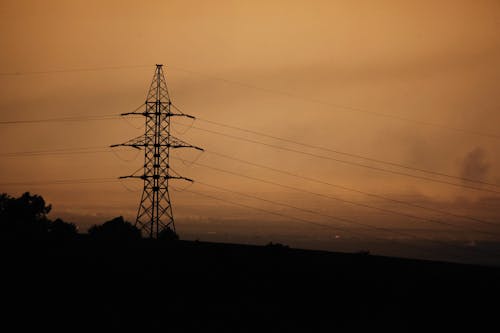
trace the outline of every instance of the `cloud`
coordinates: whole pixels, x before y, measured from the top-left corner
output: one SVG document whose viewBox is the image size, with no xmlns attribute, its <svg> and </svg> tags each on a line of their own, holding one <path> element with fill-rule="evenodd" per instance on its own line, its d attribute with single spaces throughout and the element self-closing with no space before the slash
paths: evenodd
<svg viewBox="0 0 500 333">
<path fill-rule="evenodd" d="M 461 177 L 467 179 L 471 179 L 475 180 L 484 181 L 486 178 L 490 168 L 490 164 L 486 161 L 486 153 L 482 148 L 476 147 L 466 155 L 462 163 Z"/>
</svg>

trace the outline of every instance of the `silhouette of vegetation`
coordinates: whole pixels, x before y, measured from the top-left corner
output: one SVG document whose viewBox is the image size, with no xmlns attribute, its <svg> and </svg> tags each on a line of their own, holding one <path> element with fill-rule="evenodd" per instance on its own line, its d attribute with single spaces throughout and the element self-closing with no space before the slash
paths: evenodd
<svg viewBox="0 0 500 333">
<path fill-rule="evenodd" d="M 253 246 L 192 241 L 165 242 L 160 240 L 177 240 L 179 236 L 170 228 L 161 233 L 158 241 L 140 241 L 141 231 L 120 216 L 90 229 L 89 237 L 81 236 L 78 241 L 54 241 L 0 242 L 3 246 L 2 277 L 7 280 L 2 296 L 4 303 L 13 305 L 3 308 L 3 322 L 14 325 L 33 324 L 37 330 L 71 329 L 77 323 L 90 331 L 97 327 L 110 330 L 148 330 L 199 331 L 203 330 L 236 331 L 243 324 L 253 323 L 252 330 L 271 330 L 293 332 L 344 330 L 365 331 L 380 325 L 386 332 L 419 324 L 414 331 L 435 327 L 436 318 L 442 323 L 443 331 L 458 332 L 450 324 L 462 325 L 461 318 L 471 322 L 472 331 L 487 331 L 477 324 L 483 322 L 486 329 L 496 324 L 496 308 L 491 306 L 500 296 L 500 268 L 472 266 L 369 255 L 369 251 L 360 251 L 358 255 L 301 250 L 289 250 L 287 245 L 270 242 L 264 248 Z M 0 194 L 0 231 L 23 237 L 25 231 L 50 239 L 73 239 L 77 234 L 77 227 L 60 219 L 51 222 L 47 217 L 50 209 L 41 196 L 26 193 L 18 198 Z M 92 304 L 93 316 L 80 317 L 88 309 L 88 304 Z M 34 303 L 20 310 L 27 299 Z M 165 309 L 166 300 L 173 305 Z"/>
<path fill-rule="evenodd" d="M 72 240 L 79 236 L 78 229 L 75 224 L 66 222 L 59 218 L 52 222 L 47 216 L 51 210 L 51 205 L 47 205 L 42 196 L 26 192 L 19 197 L 15 198 L 5 193 L 0 194 L 0 239 L 10 240 L 29 239 L 41 239 Z M 91 239 L 108 240 L 125 240 L 129 241 L 141 239 L 142 235 L 140 230 L 129 222 L 125 221 L 123 217 L 119 216 L 100 225 L 95 225 L 89 229 L 88 233 Z M 158 238 L 163 241 L 174 241 L 180 239 L 173 229 L 167 228 L 161 232 Z"/>
<path fill-rule="evenodd" d="M 119 216 L 101 225 L 95 225 L 91 227 L 88 231 L 88 233 L 92 238 L 100 240 L 110 240 L 114 241 L 123 240 L 137 240 L 141 238 L 141 234 L 140 230 L 129 222 L 125 221 L 123 217 Z"/>
<path fill-rule="evenodd" d="M 269 243 L 265 246 L 269 248 L 280 249 L 288 249 L 289 247 L 290 246 L 279 243 L 275 243 L 271 242 Z"/>
<path fill-rule="evenodd" d="M 78 235 L 78 231 L 76 226 L 75 224 L 66 222 L 61 219 L 58 218 L 50 224 L 49 231 L 52 238 L 59 239 L 73 239 Z"/>
<path fill-rule="evenodd" d="M 47 236 L 50 228 L 51 222 L 47 216 L 51 209 L 51 205 L 46 205 L 45 201 L 42 196 L 36 195 L 32 195 L 27 191 L 18 198 L 14 198 L 4 193 L 0 195 L 0 234 L 6 238 L 39 238 Z"/>
<path fill-rule="evenodd" d="M 164 241 L 175 241 L 179 240 L 179 236 L 178 235 L 173 229 L 169 228 L 166 228 L 160 232 L 158 236 L 158 239 Z"/>
</svg>

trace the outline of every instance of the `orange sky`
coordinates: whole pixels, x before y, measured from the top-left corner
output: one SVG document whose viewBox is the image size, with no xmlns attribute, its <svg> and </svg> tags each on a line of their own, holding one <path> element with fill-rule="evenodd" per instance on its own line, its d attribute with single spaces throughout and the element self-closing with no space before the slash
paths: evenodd
<svg viewBox="0 0 500 333">
<path fill-rule="evenodd" d="M 447 129 L 455 128 L 499 136 L 500 2 L 494 1 L 145 1 L 0 1 L 0 73 L 49 71 L 116 66 L 151 65 L 146 67 L 94 71 L 0 76 L 0 120 L 115 114 L 131 111 L 144 101 L 156 62 L 165 64 L 169 90 L 174 102 L 185 112 L 206 119 L 239 126 L 306 143 L 439 172 L 500 184 L 499 139 Z M 411 200 L 499 222 L 498 195 L 398 176 L 246 143 L 192 129 L 180 136 L 188 141 L 210 150 L 372 193 Z M 1 126 L 2 153 L 87 147 L 105 147 L 141 134 L 141 120 L 111 120 L 107 121 L 52 123 Z M 54 205 L 54 213 L 78 222 L 81 228 L 121 213 L 133 221 L 140 194 L 140 183 L 128 181 L 125 189 L 120 183 L 57 185 L 2 185 L 2 191 L 15 195 L 27 190 L 41 194 Z M 106 178 L 129 174 L 142 165 L 141 155 L 120 149 L 117 156 L 110 152 L 60 156 L 0 157 L 0 182 L 32 182 L 59 179 Z M 396 228 L 414 228 L 412 222 L 315 197 L 173 161 L 176 170 L 196 180 L 332 214 Z M 254 212 L 228 206 L 221 217 L 219 203 L 183 192 L 172 193 L 179 230 L 189 225 L 192 233 L 200 230 L 196 224 L 224 220 L 230 225 L 250 226 Z M 404 211 L 404 207 L 282 175 L 205 154 L 197 161 L 213 166 L 371 205 Z M 302 148 L 197 121 L 196 126 L 297 149 Z M 248 204 L 302 217 L 298 212 L 248 199 L 234 198 Z M 352 108 L 416 120 L 408 122 L 356 111 Z M 190 189 L 227 198 L 232 197 L 195 184 Z M 197 153 L 179 152 L 181 158 L 194 159 Z M 465 226 L 460 235 L 469 234 L 467 221 L 452 221 Z M 273 221 L 282 219 L 263 214 L 259 219 Z M 418 122 L 441 124 L 448 128 L 425 126 Z M 282 220 L 285 229 L 292 230 L 294 225 Z M 433 216 L 426 211 L 409 211 L 420 215 Z M 330 157 L 361 161 L 329 153 Z M 414 227 L 434 230 L 432 224 Z M 305 215 L 310 220 L 332 221 Z M 246 233 L 258 232 L 250 227 Z"/>
</svg>

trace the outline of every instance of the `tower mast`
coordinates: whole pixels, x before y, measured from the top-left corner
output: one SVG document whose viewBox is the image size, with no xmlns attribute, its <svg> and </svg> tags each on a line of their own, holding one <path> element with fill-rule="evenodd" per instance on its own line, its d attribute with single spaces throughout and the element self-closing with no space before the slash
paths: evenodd
<svg viewBox="0 0 500 333">
<path fill-rule="evenodd" d="M 144 170 L 142 175 L 130 175 L 119 178 L 138 178 L 144 180 L 144 185 L 135 225 L 147 236 L 151 238 L 157 238 L 165 229 L 169 228 L 175 232 L 175 226 L 168 185 L 170 179 L 179 179 L 192 182 L 193 180 L 179 175 L 172 170 L 169 163 L 170 149 L 183 148 L 191 148 L 203 151 L 203 149 L 189 144 L 171 135 L 171 117 L 177 116 L 186 117 L 194 119 L 194 117 L 180 112 L 172 112 L 172 102 L 169 95 L 163 69 L 163 65 L 157 64 L 145 103 L 144 112 L 135 112 L 123 113 L 122 116 L 135 115 L 145 116 L 145 134 L 121 144 L 114 145 L 110 147 L 127 146 L 144 150 Z"/>
</svg>

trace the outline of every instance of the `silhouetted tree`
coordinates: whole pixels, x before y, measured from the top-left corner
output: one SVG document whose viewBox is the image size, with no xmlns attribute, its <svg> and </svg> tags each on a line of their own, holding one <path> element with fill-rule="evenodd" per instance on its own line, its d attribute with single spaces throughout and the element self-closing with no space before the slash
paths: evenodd
<svg viewBox="0 0 500 333">
<path fill-rule="evenodd" d="M 46 205 L 45 201 L 42 196 L 36 195 L 31 195 L 28 191 L 18 198 L 14 198 L 5 193 L 0 195 L 0 232 L 3 236 L 19 238 L 39 237 L 46 236 L 49 230 L 50 222 L 47 216 L 51 209 L 51 205 Z"/>
<path fill-rule="evenodd" d="M 72 223 L 65 222 L 61 219 L 58 218 L 50 224 L 49 230 L 51 237 L 52 237 L 56 239 L 72 239 L 76 237 L 78 233 L 76 225 Z"/>
<path fill-rule="evenodd" d="M 275 243 L 271 242 L 266 245 L 267 248 L 280 249 L 288 249 L 289 247 L 290 246 L 279 243 Z"/>
<path fill-rule="evenodd" d="M 167 227 L 168 228 L 165 228 L 159 233 L 158 238 L 159 240 L 166 241 L 175 241 L 179 240 L 179 237 L 177 233 L 172 229 Z"/>
<path fill-rule="evenodd" d="M 139 229 L 130 223 L 124 220 L 122 216 L 119 216 L 101 225 L 95 225 L 88 230 L 89 235 L 93 238 L 103 240 L 135 240 L 141 238 L 141 233 Z"/>
</svg>

